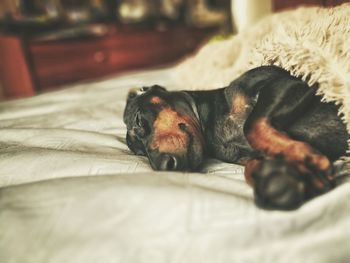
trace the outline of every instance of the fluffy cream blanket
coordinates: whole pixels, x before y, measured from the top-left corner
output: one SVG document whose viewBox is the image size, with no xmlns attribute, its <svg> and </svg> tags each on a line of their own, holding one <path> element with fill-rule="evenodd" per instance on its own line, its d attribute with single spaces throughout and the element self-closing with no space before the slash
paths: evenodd
<svg viewBox="0 0 350 263">
<path fill-rule="evenodd" d="M 193 89 L 211 89 L 225 86 L 244 72 L 252 68 L 263 65 L 277 65 L 289 71 L 294 75 L 301 77 L 311 85 L 318 83 L 318 94 L 323 96 L 324 101 L 333 101 L 340 106 L 340 114 L 343 120 L 347 125 L 348 132 L 350 133 L 350 2 L 333 8 L 309 7 L 304 7 L 294 10 L 278 13 L 265 18 L 255 26 L 226 40 L 210 42 L 206 45 L 193 57 L 180 64 L 176 71 L 176 77 L 184 88 Z M 350 157 L 343 158 L 350 162 Z"/>
</svg>

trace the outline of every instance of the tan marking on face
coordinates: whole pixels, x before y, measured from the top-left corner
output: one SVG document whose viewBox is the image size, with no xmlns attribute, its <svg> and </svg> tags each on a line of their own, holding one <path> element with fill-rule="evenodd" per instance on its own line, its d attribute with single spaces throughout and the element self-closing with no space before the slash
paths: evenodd
<svg viewBox="0 0 350 263">
<path fill-rule="evenodd" d="M 235 94 L 237 95 L 233 96 L 232 101 L 231 115 L 236 115 L 244 112 L 247 107 L 248 103 L 247 97 L 241 94 Z"/>
<path fill-rule="evenodd" d="M 150 100 L 151 103 L 154 104 L 164 104 L 164 102 L 161 98 L 157 96 L 153 96 Z"/>
<path fill-rule="evenodd" d="M 153 125 L 154 133 L 153 140 L 151 144 L 151 149 L 155 150 L 156 149 L 160 152 L 167 153 L 182 154 L 186 154 L 189 139 L 187 134 L 179 128 L 179 124 L 182 123 L 186 124 L 190 132 L 196 137 L 196 129 L 194 124 L 190 118 L 186 116 L 181 116 L 175 111 L 170 108 L 163 108 L 159 113 Z"/>
</svg>

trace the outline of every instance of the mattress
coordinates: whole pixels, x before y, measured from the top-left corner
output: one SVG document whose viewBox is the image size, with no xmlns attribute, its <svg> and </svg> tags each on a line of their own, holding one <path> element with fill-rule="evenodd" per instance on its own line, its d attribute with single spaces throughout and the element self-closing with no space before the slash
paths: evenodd
<svg viewBox="0 0 350 263">
<path fill-rule="evenodd" d="M 172 68 L 140 72 L 88 83 L 83 83 L 61 90 L 25 99 L 0 103 L 0 263 L 17 262 L 72 262 L 76 263 L 103 262 L 154 262 L 326 262 L 345 262 L 350 260 L 350 181 L 346 176 L 336 189 L 307 203 L 296 211 L 285 212 L 260 210 L 255 206 L 252 191 L 244 182 L 243 167 L 209 159 L 199 173 L 163 172 L 152 171 L 146 158 L 131 154 L 126 145 L 125 138 L 126 128 L 121 120 L 127 92 L 131 87 L 158 84 L 163 85 L 171 89 L 183 89 L 174 78 Z"/>
</svg>

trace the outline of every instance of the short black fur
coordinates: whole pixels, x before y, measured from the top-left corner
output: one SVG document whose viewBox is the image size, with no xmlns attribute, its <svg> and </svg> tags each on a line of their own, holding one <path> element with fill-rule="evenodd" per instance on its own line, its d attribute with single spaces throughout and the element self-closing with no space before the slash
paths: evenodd
<svg viewBox="0 0 350 263">
<path fill-rule="evenodd" d="M 332 169 L 318 167 L 313 159 L 315 156 L 333 161 L 345 155 L 348 145 L 349 135 L 339 113 L 339 108 L 333 103 L 327 103 L 321 102 L 321 97 L 315 94 L 317 87 L 310 87 L 301 79 L 291 76 L 286 70 L 273 66 L 263 66 L 249 71 L 234 81 L 227 87 L 208 91 L 192 91 L 170 92 L 158 86 L 154 86 L 149 88 L 139 96 L 130 96 L 123 116 L 128 129 L 127 141 L 130 149 L 137 153 L 143 153 L 148 156 L 153 168 L 169 167 L 173 170 L 195 170 L 203 162 L 203 157 L 189 158 L 193 155 L 203 155 L 220 159 L 224 161 L 242 164 L 246 164 L 249 159 L 257 159 L 260 164 L 253 172 L 251 176 L 254 183 L 256 203 L 262 207 L 276 209 L 295 209 L 307 200 L 329 190 L 333 187 Z M 149 138 L 141 138 L 133 134 L 137 131 L 134 115 L 140 112 L 146 116 L 147 124 L 152 130 L 154 120 L 163 106 L 149 104 L 149 97 L 159 97 L 170 108 L 177 111 L 182 116 L 186 114 L 199 123 L 204 140 L 203 151 L 198 151 L 190 145 L 194 140 L 190 138 L 186 158 L 181 158 L 175 154 L 156 152 L 147 148 L 154 133 L 150 132 Z M 282 154 L 272 155 L 263 149 L 256 149 L 252 144 L 252 137 L 257 121 L 265 120 L 271 128 L 292 141 L 303 142 L 307 150 L 310 145 L 311 155 L 300 161 L 292 161 Z M 180 123 L 181 128 L 190 137 L 195 135 L 190 133 L 187 124 Z M 282 170 L 285 174 L 276 177 Z M 290 185 L 290 190 L 281 191 Z"/>
</svg>

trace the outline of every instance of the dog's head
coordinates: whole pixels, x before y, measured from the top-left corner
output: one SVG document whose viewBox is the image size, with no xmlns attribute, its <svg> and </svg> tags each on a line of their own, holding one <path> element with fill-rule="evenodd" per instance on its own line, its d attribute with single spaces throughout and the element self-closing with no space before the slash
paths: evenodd
<svg viewBox="0 0 350 263">
<path fill-rule="evenodd" d="M 158 170 L 170 170 L 175 171 L 196 170 L 203 160 L 204 152 L 204 141 L 199 118 L 192 98 L 185 92 L 170 92 L 160 86 L 155 85 L 151 87 L 144 87 L 139 89 L 131 90 L 128 95 L 126 107 L 124 113 L 124 121 L 127 127 L 127 133 L 126 138 L 128 147 L 136 154 L 147 156 L 153 169 Z"/>
</svg>

